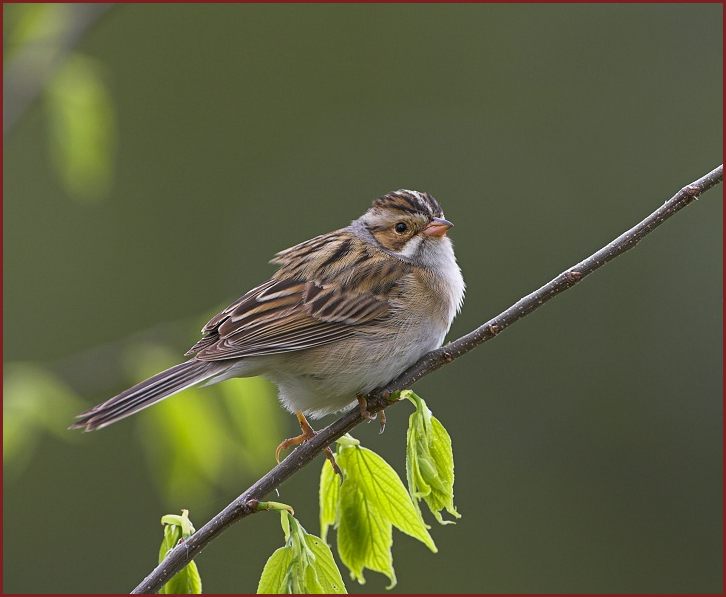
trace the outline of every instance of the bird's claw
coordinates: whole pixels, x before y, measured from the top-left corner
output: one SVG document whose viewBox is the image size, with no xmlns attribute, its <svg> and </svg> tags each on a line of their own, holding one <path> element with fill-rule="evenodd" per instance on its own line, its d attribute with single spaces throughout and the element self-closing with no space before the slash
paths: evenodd
<svg viewBox="0 0 726 597">
<path fill-rule="evenodd" d="M 301 411 L 295 413 L 301 429 L 301 434 L 297 436 L 283 440 L 277 447 L 275 451 L 276 461 L 279 465 L 282 459 L 281 455 L 283 451 L 291 447 L 300 445 L 314 437 L 318 434 L 310 425 Z M 342 472 L 337 463 L 331 449 L 328 445 L 323 451 L 324 456 L 329 460 L 335 472 L 343 478 Z"/>
<path fill-rule="evenodd" d="M 368 405 L 366 397 L 360 394 L 356 396 L 358 402 L 361 416 L 369 422 L 378 418 L 380 426 L 379 434 L 384 433 L 386 422 L 386 416 L 384 411 L 382 410 L 378 413 L 371 413 L 368 409 Z"/>
</svg>

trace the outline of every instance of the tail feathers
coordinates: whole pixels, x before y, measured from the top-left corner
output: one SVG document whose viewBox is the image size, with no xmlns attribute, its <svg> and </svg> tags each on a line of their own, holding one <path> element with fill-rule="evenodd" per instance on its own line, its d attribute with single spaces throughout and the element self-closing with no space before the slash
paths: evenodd
<svg viewBox="0 0 726 597">
<path fill-rule="evenodd" d="M 82 429 L 89 431 L 102 428 L 116 422 L 156 403 L 163 399 L 214 376 L 218 371 L 216 364 L 192 359 L 161 372 L 146 380 L 124 391 L 110 399 L 77 416 L 75 421 L 68 429 Z"/>
</svg>

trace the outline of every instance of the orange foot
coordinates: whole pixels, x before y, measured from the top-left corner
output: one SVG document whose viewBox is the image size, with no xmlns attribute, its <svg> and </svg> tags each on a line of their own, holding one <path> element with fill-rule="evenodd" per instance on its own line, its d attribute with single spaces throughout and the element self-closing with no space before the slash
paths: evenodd
<svg viewBox="0 0 726 597">
<path fill-rule="evenodd" d="M 311 426 L 301 411 L 296 411 L 295 414 L 301 429 L 301 434 L 297 436 L 283 440 L 277 447 L 275 451 L 275 457 L 278 464 L 281 462 L 281 453 L 291 447 L 299 445 L 313 438 L 317 432 Z M 330 461 L 334 471 L 342 477 L 342 472 L 336 462 L 330 446 L 323 449 L 325 457 Z"/>
</svg>

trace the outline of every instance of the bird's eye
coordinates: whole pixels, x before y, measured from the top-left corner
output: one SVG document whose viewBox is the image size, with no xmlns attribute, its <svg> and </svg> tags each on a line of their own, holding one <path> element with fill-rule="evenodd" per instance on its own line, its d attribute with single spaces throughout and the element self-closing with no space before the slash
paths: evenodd
<svg viewBox="0 0 726 597">
<path fill-rule="evenodd" d="M 401 234 L 405 233 L 408 229 L 408 228 L 407 224 L 403 222 L 400 222 L 395 225 L 394 229 L 396 233 Z"/>
</svg>

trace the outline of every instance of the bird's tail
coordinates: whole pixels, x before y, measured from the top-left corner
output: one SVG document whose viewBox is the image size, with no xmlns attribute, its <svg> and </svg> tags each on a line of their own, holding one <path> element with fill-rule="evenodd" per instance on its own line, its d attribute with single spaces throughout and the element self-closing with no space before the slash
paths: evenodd
<svg viewBox="0 0 726 597">
<path fill-rule="evenodd" d="M 75 421 L 68 429 L 82 429 L 89 431 L 105 427 L 154 404 L 165 398 L 203 381 L 220 372 L 217 364 L 192 359 L 161 372 L 146 380 L 139 383 L 108 400 L 77 416 Z"/>
</svg>

